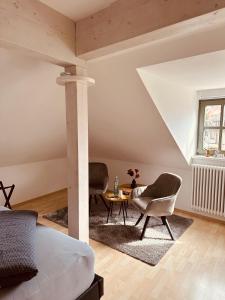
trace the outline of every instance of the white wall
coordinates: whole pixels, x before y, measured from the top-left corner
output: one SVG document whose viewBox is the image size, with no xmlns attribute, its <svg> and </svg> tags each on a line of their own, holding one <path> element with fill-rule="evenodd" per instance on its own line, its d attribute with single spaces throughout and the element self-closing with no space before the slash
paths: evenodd
<svg viewBox="0 0 225 300">
<path fill-rule="evenodd" d="M 173 105 L 168 104 L 170 111 L 169 119 L 170 131 L 163 119 L 141 81 L 136 70 L 143 67 L 156 65 L 224 49 L 224 25 L 216 28 L 213 24 L 211 28 L 199 30 L 198 28 L 190 34 L 186 34 L 151 43 L 145 46 L 88 62 L 89 74 L 96 79 L 96 86 L 89 92 L 89 96 L 90 152 L 92 156 L 107 157 L 113 159 L 134 161 L 135 162 L 181 168 L 187 166 L 191 156 L 194 152 L 196 140 L 196 120 L 197 110 L 191 93 L 188 89 L 188 98 L 180 99 L 183 121 L 178 127 L 176 123 L 180 123 L 181 117 Z M 206 64 L 202 64 L 202 69 L 204 74 Z M 181 68 L 179 73 L 180 77 L 184 75 Z M 220 60 L 216 59 L 218 67 Z M 185 125 L 184 118 L 188 121 Z M 213 61 L 212 57 L 207 61 Z M 188 143 L 184 141 L 187 137 Z M 187 60 L 186 65 L 190 65 Z"/>
<path fill-rule="evenodd" d="M 190 163 L 192 157 L 196 152 L 198 113 L 198 99 L 206 99 L 220 97 L 224 97 L 225 93 L 224 85 L 225 79 L 225 50 L 215 52 L 167 62 L 139 68 L 137 70 L 148 92 L 151 99 L 155 104 L 159 112 L 188 163 Z"/>
<path fill-rule="evenodd" d="M 225 55 L 217 53 L 216 57 L 211 56 L 204 58 L 196 56 L 198 55 L 224 49 L 224 27 L 211 29 L 207 32 L 197 30 L 190 35 L 180 37 L 150 44 L 141 48 L 89 62 L 89 72 L 96 80 L 96 87 L 90 91 L 90 108 L 89 112 L 90 118 L 90 143 L 91 157 L 100 158 L 94 160 L 106 162 L 109 168 L 111 186 L 116 175 L 120 176 L 121 182 L 129 182 L 129 178 L 126 174 L 126 170 L 130 168 L 139 168 L 142 172 L 142 176 L 139 182 L 148 184 L 154 181 L 161 172 L 174 172 L 183 178 L 182 188 L 176 204 L 177 208 L 191 211 L 191 200 L 192 180 L 191 169 L 187 163 L 195 152 L 198 104 L 196 95 L 197 85 L 216 85 L 218 81 L 218 69 L 221 76 L 222 72 L 221 59 Z M 184 65 L 177 64 L 175 75 L 168 81 L 169 76 L 161 76 L 166 81 L 157 84 L 157 90 L 163 97 L 159 102 L 155 102 L 138 80 L 136 70 L 148 66 L 154 66 L 180 59 L 194 57 L 190 67 L 190 59 L 185 61 L 186 68 L 189 72 L 187 78 L 185 75 Z M 184 81 L 176 85 L 177 80 L 184 77 Z M 195 61 L 200 60 L 200 68 Z M 214 65 L 213 73 L 206 72 L 211 70 Z M 154 105 L 158 103 L 158 111 Z M 175 107 L 179 103 L 179 110 Z M 210 73 L 210 77 L 205 75 Z"/>
<path fill-rule="evenodd" d="M 102 162 L 106 163 L 108 167 L 109 173 L 109 187 L 112 188 L 113 186 L 115 176 L 119 177 L 120 184 L 125 183 L 131 183 L 131 177 L 126 174 L 128 169 L 133 168 L 131 169 L 138 168 L 140 171 L 141 177 L 136 181 L 139 183 L 148 185 L 154 182 L 158 176 L 164 172 L 174 173 L 180 176 L 183 180 L 181 190 L 176 203 L 176 208 L 187 210 L 191 211 L 191 187 L 192 181 L 191 170 L 189 169 L 174 168 L 163 166 L 148 164 L 144 164 L 124 161 L 114 160 L 103 158 L 95 158 L 90 158 L 91 161 Z"/>
<path fill-rule="evenodd" d="M 12 204 L 24 201 L 59 190 L 66 187 L 66 167 L 65 163 L 66 149 L 65 93 L 64 88 L 56 84 L 56 78 L 63 69 L 60 67 L 28 57 L 22 55 L 14 51 L 0 48 L 0 126 L 1 130 L 0 139 L 0 179 L 6 185 L 10 185 L 14 183 L 16 187 L 11 200 Z M 0 197 L 1 205 L 5 203 L 0 190 Z"/>
<path fill-rule="evenodd" d="M 191 162 L 191 158 L 196 152 L 197 131 L 198 117 L 198 103 L 195 88 L 182 84 L 178 81 L 172 81 L 169 76 L 165 77 L 157 75 L 149 68 L 138 69 L 138 72 L 143 81 L 145 86 L 148 91 L 152 101 L 154 102 L 159 112 L 186 160 L 188 164 Z"/>
<path fill-rule="evenodd" d="M 95 87 L 89 90 L 89 122 L 90 152 L 91 156 L 106 157 L 123 161 L 131 161 L 149 164 L 159 164 L 172 167 L 183 167 L 187 166 L 185 159 L 163 120 L 154 103 L 145 88 L 136 70 L 134 59 L 143 62 L 143 58 L 138 51 L 135 56 L 130 54 L 111 58 L 106 60 L 98 61 L 89 65 L 89 73 L 96 81 Z"/>
<path fill-rule="evenodd" d="M 4 185 L 8 185 L 15 184 L 15 188 L 10 202 L 13 204 L 21 202 L 32 199 L 36 197 L 41 196 L 65 188 L 67 185 L 66 158 L 62 159 L 57 159 L 25 164 L 3 167 L 0 168 L 0 177 L 2 182 L 3 180 Z M 0 205 L 4 204 L 4 198 L 0 190 Z"/>
<path fill-rule="evenodd" d="M 63 69 L 60 67 L 34 59 L 30 57 L 23 56 L 15 52 L 0 48 L 0 126 L 1 130 L 0 139 L 0 166 L 14 165 L 65 157 L 66 153 L 66 136 L 65 103 L 64 88 L 56 84 L 56 78 Z"/>
<path fill-rule="evenodd" d="M 154 182 L 159 175 L 165 172 L 173 173 L 179 175 L 182 179 L 182 184 L 181 189 L 176 202 L 175 208 L 196 213 L 205 216 L 210 216 L 208 217 L 224 221 L 224 217 L 219 217 L 197 211 L 193 211 L 191 207 L 192 187 L 192 173 L 191 168 L 175 168 L 157 165 L 136 163 L 132 162 L 123 161 L 115 160 L 104 158 L 98 158 L 94 157 L 96 158 L 91 158 L 91 161 L 102 162 L 106 163 L 108 167 L 109 173 L 109 187 L 113 189 L 114 177 L 118 175 L 120 183 L 131 183 L 131 177 L 126 174 L 128 169 L 133 168 L 137 168 L 140 170 L 141 176 L 137 181 L 139 183 L 148 185 Z"/>
<path fill-rule="evenodd" d="M 127 169 L 130 164 L 121 161 L 133 161 L 134 167 L 138 164 L 143 171 L 143 181 L 152 181 L 153 177 L 164 170 L 179 172 L 185 177 L 189 170 L 184 157 L 145 88 L 137 73 L 136 69 L 142 67 L 170 61 L 218 50 L 225 49 L 224 27 L 218 28 L 213 28 L 205 30 L 196 30 L 190 34 L 167 39 L 157 42 L 153 42 L 143 47 L 131 50 L 106 58 L 88 62 L 89 74 L 96 79 L 96 86 L 89 90 L 89 104 L 90 152 L 93 157 L 104 157 L 121 160 L 112 164 L 112 175 L 124 165 L 123 169 Z M 0 179 L 11 185 L 13 181 L 17 186 L 17 191 L 14 196 L 13 202 L 23 201 L 38 196 L 43 193 L 47 193 L 65 186 L 65 179 L 59 171 L 51 173 L 51 169 L 55 170 L 53 166 L 46 169 L 47 161 L 66 156 L 66 134 L 64 89 L 56 85 L 55 81 L 62 69 L 58 67 L 10 52 L 4 49 L 0 49 L 0 65 L 1 69 L 0 80 L 0 126 L 2 130 L 0 137 Z M 179 202 L 184 208 L 190 199 L 186 195 Z M 188 178 L 183 189 L 190 192 L 191 188 Z M 45 190 L 41 189 L 43 182 L 42 176 L 45 180 Z M 57 164 L 52 163 L 58 169 Z M 37 165 L 33 162 L 37 161 Z"/>
</svg>

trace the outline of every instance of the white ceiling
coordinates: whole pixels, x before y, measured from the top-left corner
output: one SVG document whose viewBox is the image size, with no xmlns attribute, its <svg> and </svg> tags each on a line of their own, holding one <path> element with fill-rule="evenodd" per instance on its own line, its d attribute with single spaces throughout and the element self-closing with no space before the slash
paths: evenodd
<svg viewBox="0 0 225 300">
<path fill-rule="evenodd" d="M 117 0 L 39 0 L 39 1 L 44 3 L 50 7 L 61 13 L 66 16 L 75 21 L 77 21 L 86 17 L 96 12 L 105 8 L 111 4 L 112 3 L 116 1 Z"/>
<path fill-rule="evenodd" d="M 192 57 L 160 64 L 153 65 L 142 68 L 149 72 L 153 75 L 178 83 L 194 88 L 195 90 L 208 89 L 225 88 L 225 51 L 219 51 L 211 53 Z"/>
</svg>

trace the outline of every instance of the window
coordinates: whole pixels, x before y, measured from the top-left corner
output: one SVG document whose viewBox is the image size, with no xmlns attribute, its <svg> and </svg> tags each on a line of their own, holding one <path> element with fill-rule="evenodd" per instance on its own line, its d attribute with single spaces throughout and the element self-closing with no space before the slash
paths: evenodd
<svg viewBox="0 0 225 300">
<path fill-rule="evenodd" d="M 199 105 L 199 121 L 198 144 L 198 148 L 197 152 L 200 154 L 204 154 L 206 150 L 217 150 L 222 153 L 225 153 L 225 108 L 224 110 L 225 103 L 225 99 L 216 99 L 214 100 L 200 100 Z"/>
</svg>

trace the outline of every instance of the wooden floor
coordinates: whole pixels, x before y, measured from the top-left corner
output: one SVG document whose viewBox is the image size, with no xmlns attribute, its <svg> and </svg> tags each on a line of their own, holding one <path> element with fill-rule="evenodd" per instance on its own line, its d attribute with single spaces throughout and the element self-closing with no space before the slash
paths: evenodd
<svg viewBox="0 0 225 300">
<path fill-rule="evenodd" d="M 141 262 L 100 243 L 90 240 L 90 244 L 96 252 L 96 273 L 104 277 L 105 281 L 105 296 L 101 299 L 106 300 L 157 300 L 161 299 L 168 300 L 225 300 L 225 225 L 200 218 L 191 216 L 194 220 L 192 225 L 170 249 L 157 266 L 153 267 Z M 42 214 L 67 206 L 66 195 L 66 191 L 64 190 L 47 196 L 36 199 L 14 206 L 17 209 L 33 209 L 39 212 L 39 222 L 52 227 L 65 233 L 68 233 L 66 229 L 42 218 Z"/>
</svg>

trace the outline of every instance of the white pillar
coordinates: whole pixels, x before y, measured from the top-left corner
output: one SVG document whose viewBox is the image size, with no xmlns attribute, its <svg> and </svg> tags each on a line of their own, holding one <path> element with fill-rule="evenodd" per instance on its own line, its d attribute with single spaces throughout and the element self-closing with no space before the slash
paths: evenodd
<svg viewBox="0 0 225 300">
<path fill-rule="evenodd" d="M 86 70 L 75 66 L 65 67 L 65 73 L 57 78 L 57 83 L 61 85 L 65 85 L 66 103 L 67 142 L 68 180 L 68 225 L 69 235 L 83 241 L 89 242 L 89 209 L 88 176 L 88 103 L 87 90 L 89 85 L 94 84 L 94 80 L 86 76 Z"/>
</svg>

